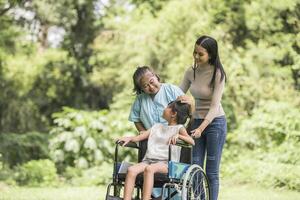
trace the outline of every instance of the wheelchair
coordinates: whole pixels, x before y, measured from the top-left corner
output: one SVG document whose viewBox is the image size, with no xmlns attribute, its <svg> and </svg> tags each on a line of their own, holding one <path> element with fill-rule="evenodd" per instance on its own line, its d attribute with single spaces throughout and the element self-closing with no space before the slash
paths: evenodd
<svg viewBox="0 0 300 200">
<path fill-rule="evenodd" d="M 175 145 L 181 147 L 181 151 L 180 162 L 172 161 L 171 156 L 172 145 L 169 145 L 168 168 L 168 174 L 156 173 L 154 176 L 154 188 L 162 188 L 161 197 L 162 200 L 169 200 L 174 199 L 175 195 L 180 197 L 181 200 L 210 200 L 210 191 L 209 186 L 208 179 L 204 171 L 200 166 L 195 164 L 191 164 L 192 156 L 192 145 L 188 144 L 183 141 L 179 140 Z M 121 142 L 116 142 L 114 160 L 114 165 L 112 181 L 107 187 L 107 191 L 105 200 L 122 200 L 121 195 L 125 183 L 126 173 L 119 173 L 120 163 L 118 156 L 119 152 L 119 147 L 123 147 Z M 124 148 L 132 148 L 138 150 L 138 161 L 140 162 L 144 156 L 146 152 L 147 144 L 147 140 L 137 143 L 129 142 Z M 143 172 L 136 177 L 134 196 L 133 200 L 141 200 L 143 184 Z"/>
</svg>

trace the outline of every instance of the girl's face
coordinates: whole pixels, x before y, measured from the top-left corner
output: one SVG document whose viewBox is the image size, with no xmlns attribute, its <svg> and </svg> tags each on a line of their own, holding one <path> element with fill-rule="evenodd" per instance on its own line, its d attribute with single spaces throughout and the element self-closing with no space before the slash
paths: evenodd
<svg viewBox="0 0 300 200">
<path fill-rule="evenodd" d="M 171 106 L 167 106 L 164 110 L 163 113 L 163 117 L 166 121 L 171 122 L 175 115 L 175 113 L 171 110 L 173 109 L 169 107 Z"/>
<path fill-rule="evenodd" d="M 142 77 L 139 82 L 140 84 L 141 89 L 147 94 L 152 95 L 154 95 L 159 91 L 161 83 L 160 85 L 160 83 L 155 75 L 149 71 L 142 76 Z"/>
<path fill-rule="evenodd" d="M 196 66 L 202 65 L 204 64 L 208 64 L 209 59 L 209 55 L 206 49 L 199 45 L 195 44 L 194 50 L 193 54 Z"/>
</svg>

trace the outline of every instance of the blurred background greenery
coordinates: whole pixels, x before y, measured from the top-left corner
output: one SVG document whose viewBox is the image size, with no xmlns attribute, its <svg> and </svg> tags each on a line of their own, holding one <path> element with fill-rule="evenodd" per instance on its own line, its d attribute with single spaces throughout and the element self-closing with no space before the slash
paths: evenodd
<svg viewBox="0 0 300 200">
<path fill-rule="evenodd" d="M 213 36 L 219 42 L 220 56 L 228 76 L 228 79 L 222 103 L 227 115 L 229 129 L 221 169 L 222 180 L 239 188 L 243 183 L 271 189 L 278 188 L 292 191 L 299 194 L 286 199 L 300 199 L 300 94 L 300 0 L 226 0 L 73 0 L 0 0 L 0 184 L 0 198 L 3 188 L 14 186 L 31 187 L 99 186 L 103 187 L 110 182 L 115 138 L 127 134 L 136 134 L 134 126 L 127 119 L 134 97 L 131 77 L 137 65 L 148 65 L 154 68 L 165 82 L 179 84 L 185 69 L 193 63 L 192 53 L 194 42 L 202 34 Z M 223 193 L 221 187 L 221 198 L 233 199 L 228 190 Z M 130 158 L 134 156 L 134 152 L 126 151 L 121 156 Z M 18 192 L 13 191 L 6 197 L 15 199 Z"/>
</svg>

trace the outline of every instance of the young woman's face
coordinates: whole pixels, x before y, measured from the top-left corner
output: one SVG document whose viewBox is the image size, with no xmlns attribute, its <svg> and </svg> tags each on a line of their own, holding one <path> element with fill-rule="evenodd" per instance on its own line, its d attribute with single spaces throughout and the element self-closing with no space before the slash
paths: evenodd
<svg viewBox="0 0 300 200">
<path fill-rule="evenodd" d="M 155 75 L 149 71 L 150 72 L 146 72 L 140 80 L 140 86 L 143 91 L 147 94 L 153 95 L 157 93 L 159 91 L 161 83 L 160 85 L 160 83 Z"/>
<path fill-rule="evenodd" d="M 209 60 L 209 55 L 206 49 L 199 45 L 195 44 L 194 50 L 193 54 L 195 62 L 197 66 L 200 65 L 207 64 Z"/>
</svg>

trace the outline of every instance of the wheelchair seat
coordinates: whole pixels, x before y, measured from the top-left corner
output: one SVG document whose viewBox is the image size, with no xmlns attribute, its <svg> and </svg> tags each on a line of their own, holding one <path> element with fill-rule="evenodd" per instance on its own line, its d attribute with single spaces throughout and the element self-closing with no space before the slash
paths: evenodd
<svg viewBox="0 0 300 200">
<path fill-rule="evenodd" d="M 155 173 L 154 176 L 154 187 L 162 187 L 164 184 L 165 183 L 169 180 L 168 174 L 166 173 L 167 174 L 161 173 Z M 142 189 L 144 178 L 142 173 L 140 174 L 136 177 L 136 186 L 141 187 Z M 127 173 L 119 173 L 118 176 L 118 180 L 121 182 L 125 182 L 126 174 Z"/>
</svg>

